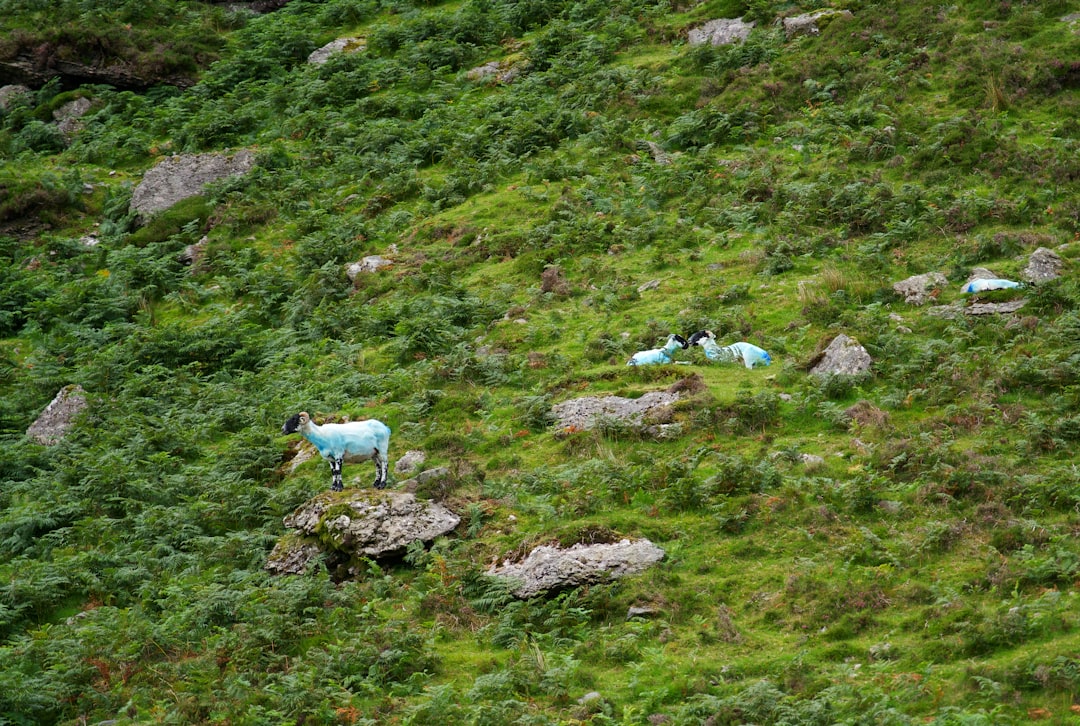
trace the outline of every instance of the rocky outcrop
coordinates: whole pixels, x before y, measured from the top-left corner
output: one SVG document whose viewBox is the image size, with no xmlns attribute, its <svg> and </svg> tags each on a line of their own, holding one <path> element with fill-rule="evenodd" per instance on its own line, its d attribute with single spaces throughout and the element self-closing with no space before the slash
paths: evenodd
<svg viewBox="0 0 1080 726">
<path fill-rule="evenodd" d="M 646 539 L 635 540 L 624 539 L 619 542 L 610 544 L 575 545 L 569 548 L 542 546 L 535 548 L 520 562 L 492 566 L 486 573 L 509 583 L 516 598 L 526 599 L 551 591 L 556 591 L 583 585 L 603 583 L 609 580 L 640 573 L 661 560 L 665 554 L 664 550 Z"/>
<path fill-rule="evenodd" d="M 804 14 L 783 19 L 782 23 L 787 39 L 805 35 L 816 35 L 820 33 L 822 28 L 837 19 L 849 19 L 854 16 L 850 11 L 827 8 Z"/>
<path fill-rule="evenodd" d="M 639 426 L 646 416 L 655 413 L 679 400 L 681 394 L 664 391 L 652 391 L 636 399 L 630 399 L 617 396 L 595 397 L 583 397 L 562 402 L 552 407 L 552 414 L 556 420 L 557 426 L 564 429 L 583 430 L 591 429 L 602 420 L 607 419 Z"/>
<path fill-rule="evenodd" d="M 444 506 L 435 502 L 419 500 L 411 493 L 393 490 L 354 489 L 341 492 L 325 492 L 315 497 L 284 518 L 285 526 L 295 531 L 280 540 L 268 559 L 266 568 L 272 572 L 291 573 L 302 570 L 312 558 L 323 552 L 348 560 L 359 557 L 377 558 L 397 554 L 415 541 L 428 542 L 453 530 L 460 522 L 460 518 Z"/>
<path fill-rule="evenodd" d="M 860 375 L 868 372 L 873 362 L 871 357 L 864 347 L 856 340 L 844 334 L 839 334 L 829 345 L 825 350 L 821 359 L 810 370 L 811 375 L 825 376 L 834 375 Z"/>
<path fill-rule="evenodd" d="M 1062 258 L 1054 251 L 1044 247 L 1040 247 L 1033 252 L 1026 267 L 1022 273 L 1023 279 L 1034 284 L 1040 284 L 1060 277 L 1063 264 Z"/>
<path fill-rule="evenodd" d="M 74 424 L 75 418 L 88 406 L 84 391 L 79 385 L 69 385 L 60 390 L 51 402 L 31 425 L 26 433 L 30 438 L 43 445 L 50 446 L 57 444 L 63 439 Z"/>
<path fill-rule="evenodd" d="M 733 19 L 717 19 L 709 21 L 699 28 L 691 29 L 688 33 L 688 41 L 691 46 L 709 43 L 714 46 L 732 44 L 745 41 L 755 26 L 755 22 L 744 22 L 741 17 Z"/>
<path fill-rule="evenodd" d="M 910 277 L 894 284 L 893 288 L 896 293 L 904 298 L 905 303 L 915 305 L 923 305 L 947 286 L 948 281 L 945 275 L 939 272 L 932 272 Z"/>
<path fill-rule="evenodd" d="M 112 86 L 118 90 L 145 91 L 154 86 L 164 84 L 185 88 L 190 87 L 196 81 L 193 77 L 177 74 L 149 75 L 136 64 L 119 59 L 98 64 L 91 64 L 59 58 L 60 47 L 48 49 L 52 53 L 43 59 L 30 51 L 23 51 L 12 57 L 0 61 L 0 82 L 25 85 L 36 88 L 59 76 L 64 87 L 71 88 L 86 84 L 103 84 Z"/>
<path fill-rule="evenodd" d="M 255 156 L 251 151 L 243 150 L 231 156 L 220 153 L 211 153 L 192 155 L 179 155 L 166 158 L 146 172 L 141 182 L 134 190 L 131 201 L 131 209 L 144 218 L 169 207 L 184 199 L 200 194 L 206 185 L 223 178 L 245 174 L 254 166 Z"/>
</svg>

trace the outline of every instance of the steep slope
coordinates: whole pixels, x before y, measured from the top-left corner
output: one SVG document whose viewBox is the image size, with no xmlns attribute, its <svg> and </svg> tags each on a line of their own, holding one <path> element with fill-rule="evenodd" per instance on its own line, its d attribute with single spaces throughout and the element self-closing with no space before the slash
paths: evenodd
<svg viewBox="0 0 1080 726">
<path fill-rule="evenodd" d="M 220 56 L 189 89 L 36 88 L 0 110 L 0 431 L 0 638 L 0 717 L 11 723 L 777 723 L 1014 723 L 1075 718 L 1079 668 L 1076 441 L 1080 180 L 1080 23 L 1075 2 L 839 3 L 806 35 L 784 27 L 821 4 L 710 1 L 687 7 L 654 2 L 294 0 L 276 13 L 240 20 L 219 9 Z M 303 576 L 273 577 L 262 568 L 289 512 L 328 485 L 325 463 L 291 466 L 281 422 L 300 409 L 326 420 L 377 416 L 392 427 L 391 460 L 414 448 L 451 475 L 418 486 L 417 496 L 442 500 L 464 520 L 454 535 L 392 561 L 353 561 L 354 578 L 328 559 Z M 543 545 L 605 542 L 643 536 L 665 548 L 663 563 L 639 576 L 522 601 L 484 575 L 490 563 Z M 133 186 L 168 154 L 254 150 L 255 166 L 141 224 L 129 208 Z M 610 421 L 589 429 L 555 423 L 553 405 L 587 395 L 637 396 L 674 387 L 683 398 L 644 430 Z M 631 353 L 704 328 L 769 350 L 769 368 L 708 362 L 699 348 L 676 354 L 685 365 L 625 367 Z M 77 382 L 91 406 L 60 445 L 42 447 L 24 433 L 60 388 Z M 1039 247 L 1060 257 L 1061 277 L 972 297 L 960 289 L 978 269 L 1019 282 Z M 854 337 L 874 360 L 868 373 L 847 377 L 809 373 L 838 335 Z M 690 46 L 687 33 L 716 18 L 756 22 L 744 43 Z M 51 113 L 76 96 L 93 102 L 68 140 Z M 905 302 L 894 282 L 940 272 L 923 305 Z M 358 39 L 319 65 L 305 59 L 335 37 Z M 375 254 L 393 264 L 348 276 L 348 264 Z M 355 466 L 344 473 L 365 487 L 371 471 Z M 10 4 L 16 18 L 33 20 L 30 4 Z M 176 67 L 199 69 L 194 49 Z"/>
</svg>

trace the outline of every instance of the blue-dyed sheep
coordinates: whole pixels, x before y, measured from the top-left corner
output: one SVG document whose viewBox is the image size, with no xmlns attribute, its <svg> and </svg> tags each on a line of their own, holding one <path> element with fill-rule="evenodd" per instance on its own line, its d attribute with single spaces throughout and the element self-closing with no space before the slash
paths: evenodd
<svg viewBox="0 0 1080 726">
<path fill-rule="evenodd" d="M 1017 282 L 1005 279 L 976 279 L 965 284 L 962 289 L 962 293 L 975 293 L 993 290 L 1010 289 L 1022 287 L 1022 283 Z"/>
<path fill-rule="evenodd" d="M 635 353 L 628 362 L 627 366 L 634 366 L 654 364 L 665 364 L 674 362 L 673 357 L 675 350 L 688 348 L 687 341 L 681 336 L 677 334 L 671 334 L 663 347 Z"/>
<path fill-rule="evenodd" d="M 333 478 L 332 491 L 343 490 L 342 475 L 342 466 L 345 461 L 352 463 L 372 459 L 376 468 L 375 489 L 381 489 L 387 486 L 388 458 L 388 445 L 391 432 L 390 427 L 375 419 L 337 424 L 325 424 L 320 426 L 312 422 L 308 413 L 302 412 L 291 416 L 282 427 L 282 434 L 300 433 L 315 446 L 323 458 L 330 463 Z"/>
<path fill-rule="evenodd" d="M 772 362 L 769 353 L 759 347 L 747 342 L 738 342 L 728 346 L 720 346 L 715 341 L 714 332 L 705 330 L 692 334 L 688 340 L 688 345 L 696 344 L 700 346 L 709 360 L 729 362 L 741 360 L 747 368 L 752 368 L 758 365 L 768 366 Z"/>
</svg>

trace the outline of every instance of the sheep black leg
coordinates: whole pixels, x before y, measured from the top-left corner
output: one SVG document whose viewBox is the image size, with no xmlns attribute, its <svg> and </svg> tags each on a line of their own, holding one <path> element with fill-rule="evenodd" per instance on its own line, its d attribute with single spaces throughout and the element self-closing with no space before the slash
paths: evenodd
<svg viewBox="0 0 1080 726">
<path fill-rule="evenodd" d="M 332 486 L 332 491 L 342 491 L 343 487 L 342 474 L 343 458 L 338 458 L 330 461 L 333 479 Z"/>
<path fill-rule="evenodd" d="M 387 483 L 387 463 L 380 455 L 377 450 L 373 455 L 372 458 L 376 468 L 376 478 L 374 482 L 374 487 L 377 489 L 382 489 L 386 487 Z"/>
</svg>

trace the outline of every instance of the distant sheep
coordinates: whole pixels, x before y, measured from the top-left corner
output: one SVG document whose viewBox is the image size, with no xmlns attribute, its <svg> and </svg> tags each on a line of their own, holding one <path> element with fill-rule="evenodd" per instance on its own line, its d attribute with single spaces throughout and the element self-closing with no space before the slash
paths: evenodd
<svg viewBox="0 0 1080 726">
<path fill-rule="evenodd" d="M 635 353 L 628 362 L 627 366 L 635 366 L 655 364 L 665 364 L 674 362 L 673 357 L 676 350 L 688 348 L 687 340 L 677 334 L 670 334 L 664 346 L 658 348 Z"/>
<path fill-rule="evenodd" d="M 702 330 L 691 335 L 687 342 L 688 346 L 696 344 L 700 346 L 709 360 L 729 362 L 736 361 L 741 359 L 747 369 L 759 365 L 769 366 L 771 362 L 771 358 L 767 351 L 747 342 L 739 342 L 726 346 L 720 346 L 715 341 L 715 336 L 712 331 Z"/>
<path fill-rule="evenodd" d="M 1022 284 L 1011 280 L 1003 279 L 976 279 L 965 284 L 962 289 L 962 293 L 976 293 L 994 290 L 1019 288 L 1023 286 Z"/>
<path fill-rule="evenodd" d="M 386 488 L 387 482 L 388 460 L 388 447 L 391 430 L 383 423 L 374 419 L 338 424 L 325 424 L 320 426 L 312 422 L 308 413 L 302 412 L 291 416 L 282 427 L 282 434 L 290 434 L 298 432 L 315 446 L 323 458 L 330 463 L 333 478 L 332 491 L 343 490 L 342 475 L 342 466 L 345 461 L 352 463 L 372 459 L 376 468 L 376 478 L 373 484 L 376 489 Z"/>
</svg>

